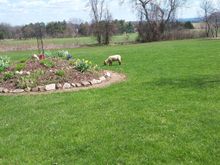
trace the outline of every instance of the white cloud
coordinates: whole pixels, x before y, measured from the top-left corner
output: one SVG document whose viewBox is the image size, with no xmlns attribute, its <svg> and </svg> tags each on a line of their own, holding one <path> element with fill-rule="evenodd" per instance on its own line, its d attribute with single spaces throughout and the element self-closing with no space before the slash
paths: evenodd
<svg viewBox="0 0 220 165">
<path fill-rule="evenodd" d="M 89 8 L 86 8 L 86 0 L 0 0 L 0 21 L 5 22 L 15 25 L 19 24 L 19 25 L 28 23 L 33 22 L 41 22 L 41 21 L 45 22 L 61 20 L 68 20 L 71 18 L 79 18 L 85 21 L 90 21 L 90 15 Z M 111 12 L 113 16 L 113 19 L 119 19 L 134 20 L 136 19 L 136 15 L 130 3 L 125 3 L 122 5 L 119 4 L 120 0 L 108 0 L 108 4 Z M 197 11 L 200 0 L 191 0 L 191 4 L 186 7 L 179 12 L 179 17 L 197 17 Z M 218 0 L 213 0 L 216 1 Z"/>
<path fill-rule="evenodd" d="M 8 3 L 8 0 L 0 0 L 0 4 Z"/>
</svg>

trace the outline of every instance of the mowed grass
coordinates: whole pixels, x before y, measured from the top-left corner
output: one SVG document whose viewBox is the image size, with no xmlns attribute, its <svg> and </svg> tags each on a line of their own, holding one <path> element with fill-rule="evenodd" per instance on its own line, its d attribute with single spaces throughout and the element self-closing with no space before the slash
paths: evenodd
<svg viewBox="0 0 220 165">
<path fill-rule="evenodd" d="M 0 164 L 87 164 L 170 164 L 217 165 L 220 161 L 220 65 L 220 41 L 186 40 L 182 41 L 162 42 L 122 46 L 98 47 L 74 49 L 69 50 L 75 57 L 89 59 L 100 65 L 105 69 L 113 70 L 127 75 L 127 81 L 101 89 L 95 89 L 70 93 L 49 94 L 45 95 L 10 96 L 0 96 Z M 114 65 L 110 67 L 101 65 L 104 60 L 109 54 L 122 54 L 123 62 L 122 66 Z M 7 54 L 14 60 L 25 58 L 34 52 L 12 52 Z"/>
<path fill-rule="evenodd" d="M 65 38 L 45 38 L 44 40 L 44 44 L 47 45 L 51 44 L 56 45 L 68 45 L 72 44 L 77 45 L 92 45 L 97 44 L 95 37 L 94 37 L 88 36 L 90 37 L 83 37 Z M 36 39 L 18 40 L 14 40 L 8 39 L 10 40 L 0 40 L 0 44 L 3 46 L 8 47 L 14 46 L 18 47 L 25 46 L 36 46 Z M 137 33 L 130 33 L 128 34 L 116 35 L 111 38 L 111 44 L 118 43 L 131 42 L 135 42 L 135 41 L 137 37 Z"/>
</svg>

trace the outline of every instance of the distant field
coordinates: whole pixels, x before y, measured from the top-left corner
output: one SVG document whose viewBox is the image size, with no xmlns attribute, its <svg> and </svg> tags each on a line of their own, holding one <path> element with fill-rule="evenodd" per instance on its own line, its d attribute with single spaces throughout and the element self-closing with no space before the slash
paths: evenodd
<svg viewBox="0 0 220 165">
<path fill-rule="evenodd" d="M 93 37 L 77 37 L 75 38 L 60 38 L 44 39 L 45 48 L 48 49 L 71 48 L 72 48 L 85 45 L 92 45 L 97 44 L 96 39 Z M 6 40 L 0 41 L 0 51 L 7 51 L 26 50 L 30 50 L 37 49 L 36 39 L 29 39 L 27 40 Z M 121 43 L 134 42 L 137 36 L 136 32 L 131 34 L 126 34 L 114 36 L 112 37 L 111 44 L 117 44 Z"/>
<path fill-rule="evenodd" d="M 201 22 L 199 23 L 193 23 L 194 28 L 197 29 L 203 29 L 205 27 L 205 23 Z"/>
<path fill-rule="evenodd" d="M 183 40 L 179 41 L 159 42 L 143 44 L 91 47 L 68 49 L 75 58 L 83 58 L 91 60 L 95 63 L 99 64 L 101 68 L 123 73 L 127 75 L 127 81 L 104 88 L 70 93 L 59 93 L 40 95 L 14 96 L 0 96 L 0 165 L 7 165 L 73 165 L 143 165 L 217 165 L 220 161 L 220 63 L 220 40 Z M 115 53 L 122 54 L 123 62 L 121 66 L 115 64 L 111 67 L 102 65 L 103 61 L 108 55 Z M 13 60 L 18 60 L 29 57 L 34 51 L 17 51 L 13 52 L 1 52 L 0 55 L 7 55 Z"/>
<path fill-rule="evenodd" d="M 204 30 L 206 28 L 206 24 L 203 22 L 199 22 L 201 23 L 193 23 L 194 28 L 197 29 L 201 30 L 202 28 Z M 220 30 L 219 28 L 218 35 L 220 35 Z"/>
</svg>

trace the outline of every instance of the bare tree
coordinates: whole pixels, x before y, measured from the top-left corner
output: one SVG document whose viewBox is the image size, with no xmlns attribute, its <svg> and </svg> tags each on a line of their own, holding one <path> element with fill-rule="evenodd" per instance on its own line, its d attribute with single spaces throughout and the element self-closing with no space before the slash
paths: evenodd
<svg viewBox="0 0 220 165">
<path fill-rule="evenodd" d="M 213 13 L 209 15 L 208 19 L 208 23 L 209 22 L 212 34 L 213 37 L 218 37 L 218 33 L 220 25 L 220 12 L 216 12 L 218 11 L 214 12 Z"/>
<path fill-rule="evenodd" d="M 102 29 L 101 28 L 101 24 L 100 24 L 103 17 L 104 6 L 105 0 L 89 0 L 87 6 L 89 6 L 91 10 L 92 19 L 93 25 L 93 32 L 97 39 L 99 45 L 100 43 L 101 45 L 102 40 L 101 33 Z"/>
<path fill-rule="evenodd" d="M 110 42 L 110 40 L 114 32 L 114 27 L 112 19 L 112 16 L 108 9 L 107 8 L 104 14 L 104 21 L 101 22 L 103 23 L 102 40 L 103 44 L 108 45 Z"/>
<path fill-rule="evenodd" d="M 201 10 L 202 8 L 203 14 L 203 20 L 205 24 L 206 37 L 207 36 L 208 38 L 210 34 L 213 34 L 213 32 L 211 28 L 211 25 L 209 17 L 213 12 L 214 11 L 212 1 L 210 0 L 203 0 L 200 5 Z"/>
<path fill-rule="evenodd" d="M 44 54 L 44 47 L 43 38 L 44 34 L 42 33 L 45 33 L 45 29 L 42 27 L 45 27 L 44 23 L 36 23 L 35 26 L 35 34 L 37 41 L 38 52 Z"/>
<path fill-rule="evenodd" d="M 163 38 L 163 35 L 166 29 L 168 29 L 171 24 L 171 23 L 175 18 L 177 9 L 183 5 L 186 1 L 187 0 L 165 0 L 161 1 L 157 0 L 130 0 L 131 4 L 132 3 L 139 14 L 140 20 L 139 24 L 138 29 L 140 40 L 144 42 L 147 41 L 154 41 Z"/>
<path fill-rule="evenodd" d="M 104 44 L 108 45 L 110 41 L 110 39 L 113 33 L 114 29 L 112 18 L 112 16 L 111 14 L 106 3 L 107 0 L 89 0 L 88 5 L 91 9 L 92 19 L 92 27 L 93 33 L 96 37 L 98 42 L 98 44 Z M 105 6 L 106 4 L 106 7 L 103 6 Z"/>
</svg>

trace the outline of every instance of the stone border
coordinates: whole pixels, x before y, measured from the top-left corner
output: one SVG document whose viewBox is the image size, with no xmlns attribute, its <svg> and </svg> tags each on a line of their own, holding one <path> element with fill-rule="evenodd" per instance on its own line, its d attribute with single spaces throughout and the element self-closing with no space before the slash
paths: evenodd
<svg viewBox="0 0 220 165">
<path fill-rule="evenodd" d="M 126 79 L 126 77 L 125 75 L 110 71 L 104 71 L 104 75 L 100 77 L 98 78 L 100 79 L 94 79 L 90 81 L 83 81 L 79 83 L 71 83 L 67 82 L 62 85 L 63 84 L 49 84 L 44 86 L 40 86 L 30 89 L 32 88 L 22 89 L 16 89 L 12 91 L 11 89 L 11 91 L 5 88 L 1 88 L 0 86 L 0 96 L 3 95 L 16 95 L 35 94 L 41 94 L 56 93 L 70 91 L 76 91 L 89 89 L 96 88 L 102 88 L 110 85 L 113 83 L 121 82 L 122 81 Z"/>
</svg>

